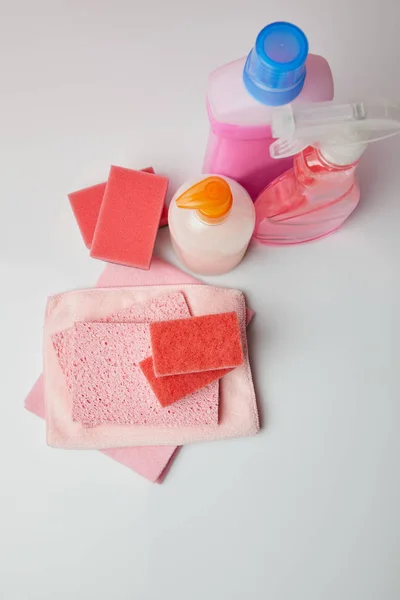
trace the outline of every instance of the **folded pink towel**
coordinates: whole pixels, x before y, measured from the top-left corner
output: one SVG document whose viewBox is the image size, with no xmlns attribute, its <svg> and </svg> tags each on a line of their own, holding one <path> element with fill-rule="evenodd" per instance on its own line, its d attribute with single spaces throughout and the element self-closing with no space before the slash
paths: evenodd
<svg viewBox="0 0 400 600">
<path fill-rule="evenodd" d="M 138 285 L 148 285 L 178 283 L 199 283 L 193 277 L 161 259 L 154 257 L 149 271 L 139 270 L 113 264 L 106 265 L 97 283 L 97 287 L 120 287 Z M 175 458 L 180 447 L 174 446 L 153 446 L 139 447 L 132 447 L 107 449 L 101 450 L 101 452 L 153 482 L 161 483 Z M 45 418 L 44 382 L 41 374 L 25 400 L 25 408 L 40 417 Z M 247 323 L 252 319 L 254 312 L 247 308 Z"/>
<path fill-rule="evenodd" d="M 245 328 L 246 324 L 246 313 L 244 297 L 241 291 L 198 285 L 153 286 L 129 288 L 83 290 L 54 296 L 48 301 L 44 332 L 44 349 L 47 439 L 50 446 L 69 448 L 100 448 L 158 444 L 181 444 L 204 440 L 218 439 L 255 434 L 259 429 L 257 409 L 248 358 Z M 55 332 L 71 327 L 75 321 L 95 321 L 115 312 L 160 296 L 183 290 L 192 314 L 196 316 L 211 313 L 236 312 L 240 323 L 245 363 L 220 380 L 220 406 L 219 425 L 214 428 L 199 426 L 189 426 L 177 428 L 133 425 L 122 426 L 110 424 L 100 425 L 94 428 L 86 428 L 71 419 L 71 399 L 50 338 Z"/>
<path fill-rule="evenodd" d="M 154 483 L 162 483 L 174 460 L 180 448 L 181 447 L 175 445 L 171 446 L 144 446 L 113 448 L 100 450 L 102 453 L 125 466 Z M 25 408 L 29 411 L 45 420 L 44 381 L 43 373 L 41 374 L 32 388 L 25 400 Z"/>
<path fill-rule="evenodd" d="M 136 285 L 153 285 L 161 283 L 199 283 L 193 277 L 161 259 L 154 257 L 149 271 L 145 271 L 108 263 L 97 282 L 97 287 L 120 287 Z M 101 452 L 153 482 L 161 484 L 176 457 L 180 447 L 175 445 L 171 446 L 158 446 L 128 447 L 104 449 Z M 25 408 L 41 418 L 45 418 L 44 380 L 41 374 L 25 400 Z"/>
</svg>

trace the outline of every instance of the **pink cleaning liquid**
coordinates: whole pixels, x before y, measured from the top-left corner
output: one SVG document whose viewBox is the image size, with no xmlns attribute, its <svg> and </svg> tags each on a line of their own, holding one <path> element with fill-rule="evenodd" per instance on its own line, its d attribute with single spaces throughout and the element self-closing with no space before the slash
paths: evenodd
<svg viewBox="0 0 400 600">
<path fill-rule="evenodd" d="M 204 173 L 222 174 L 239 182 L 249 193 L 254 200 L 267 185 L 292 166 L 293 161 L 292 157 L 278 160 L 271 158 L 269 148 L 273 141 L 270 125 L 272 107 L 255 100 L 246 89 L 243 82 L 243 74 L 246 58 L 241 58 L 216 70 L 210 75 L 207 96 L 207 106 L 210 123 L 210 133 L 203 168 Z M 306 76 L 304 86 L 300 94 L 293 102 L 298 103 L 323 102 L 333 99 L 333 82 L 332 75 L 328 62 L 321 56 L 309 54 L 306 63 Z"/>
<path fill-rule="evenodd" d="M 357 206 L 360 198 L 360 192 L 355 173 L 358 162 L 344 166 L 339 166 L 328 163 L 317 149 L 308 147 L 294 158 L 294 167 L 275 180 L 262 192 L 255 202 L 256 215 L 255 238 L 265 244 L 277 245 L 294 244 L 309 241 L 326 235 L 339 228 Z"/>
</svg>

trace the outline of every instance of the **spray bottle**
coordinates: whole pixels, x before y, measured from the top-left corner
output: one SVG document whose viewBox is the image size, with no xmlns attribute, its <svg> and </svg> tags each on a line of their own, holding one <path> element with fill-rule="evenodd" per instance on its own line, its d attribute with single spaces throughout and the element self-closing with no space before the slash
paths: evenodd
<svg viewBox="0 0 400 600">
<path fill-rule="evenodd" d="M 271 157 L 279 159 L 295 155 L 293 167 L 275 180 L 260 194 L 255 203 L 256 213 L 255 237 L 264 244 L 276 245 L 301 243 L 324 236 L 338 229 L 358 205 L 360 192 L 356 176 L 356 168 L 368 143 L 400 133 L 400 104 L 383 100 L 375 102 L 362 102 L 347 104 L 339 104 L 328 102 L 310 105 L 292 105 L 276 108 L 272 117 L 272 133 L 277 140 L 270 147 Z"/>
</svg>

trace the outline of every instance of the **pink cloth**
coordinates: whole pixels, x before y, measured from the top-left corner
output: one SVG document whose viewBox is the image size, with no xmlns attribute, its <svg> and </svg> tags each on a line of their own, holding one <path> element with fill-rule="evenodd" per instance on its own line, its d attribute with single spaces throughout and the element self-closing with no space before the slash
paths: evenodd
<svg viewBox="0 0 400 600">
<path fill-rule="evenodd" d="M 101 451 L 102 453 L 136 472 L 140 475 L 155 483 L 161 483 L 169 470 L 180 448 L 176 446 L 145 446 L 141 447 L 132 447 L 112 448 Z M 29 393 L 25 401 L 25 408 L 41 418 L 45 418 L 44 385 L 44 381 L 43 374 L 41 374 Z"/>
<path fill-rule="evenodd" d="M 162 446 L 130 447 L 103 449 L 101 452 L 153 482 L 161 484 L 179 452 L 180 446 Z M 152 285 L 162 283 L 194 283 L 199 282 L 191 276 L 159 258 L 154 257 L 149 272 L 113 264 L 107 264 L 95 287 L 123 287 L 131 285 Z M 45 419 L 44 379 L 41 374 L 25 400 L 25 408 L 40 417 Z"/>
<path fill-rule="evenodd" d="M 47 308 L 44 331 L 44 351 L 47 439 L 49 445 L 62 448 L 96 448 L 123 447 L 133 445 L 174 444 L 178 445 L 204 440 L 222 439 L 255 434 L 259 431 L 258 415 L 247 350 L 246 330 L 246 310 L 244 297 L 241 291 L 204 285 L 182 284 L 184 285 L 144 286 L 125 288 L 91 289 L 65 293 L 50 297 Z M 50 337 L 56 332 L 67 328 L 80 321 L 95 321 L 107 315 L 167 294 L 171 294 L 182 291 L 194 316 L 235 311 L 239 321 L 243 347 L 244 363 L 225 376 L 220 382 L 220 402 L 219 423 L 217 427 L 199 425 L 174 428 L 162 426 L 138 425 L 121 426 L 107 423 L 93 428 L 86 428 L 71 419 L 71 398 Z"/>
<path fill-rule="evenodd" d="M 150 271 L 144 271 L 113 264 L 107 264 L 97 283 L 97 287 L 122 287 L 132 285 L 152 285 L 162 283 L 194 283 L 198 282 L 190 275 L 154 256 Z M 101 450 L 102 453 L 117 461 L 153 482 L 161 483 L 176 457 L 180 447 L 174 446 L 149 446 L 145 447 L 126 447 Z M 42 374 L 40 375 L 26 399 L 25 404 L 26 409 L 40 417 L 45 419 L 44 383 Z M 247 323 L 251 320 L 254 314 L 251 310 L 247 308 Z"/>
</svg>

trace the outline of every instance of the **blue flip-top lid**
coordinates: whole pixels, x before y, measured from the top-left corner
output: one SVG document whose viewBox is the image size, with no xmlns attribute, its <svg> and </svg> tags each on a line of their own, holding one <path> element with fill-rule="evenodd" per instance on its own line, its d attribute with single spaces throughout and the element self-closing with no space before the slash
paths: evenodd
<svg viewBox="0 0 400 600">
<path fill-rule="evenodd" d="M 306 74 L 305 62 L 308 54 L 308 41 L 304 33 L 295 25 L 285 22 L 275 22 L 262 29 L 257 37 L 255 45 L 249 54 L 244 68 L 243 77 L 244 83 L 249 93 L 257 100 L 265 104 L 274 106 L 281 105 L 291 102 L 302 90 Z"/>
</svg>

